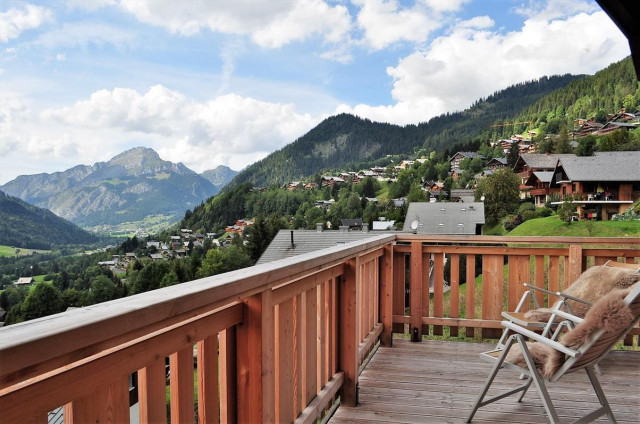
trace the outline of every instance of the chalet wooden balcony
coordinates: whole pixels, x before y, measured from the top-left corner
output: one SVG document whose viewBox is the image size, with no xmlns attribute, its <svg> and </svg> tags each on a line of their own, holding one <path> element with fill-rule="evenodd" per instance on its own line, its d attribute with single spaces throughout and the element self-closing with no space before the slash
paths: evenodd
<svg viewBox="0 0 640 424">
<path fill-rule="evenodd" d="M 365 364 L 374 368 L 381 361 L 393 369 L 406 363 L 429 369 L 440 365 L 435 349 L 413 351 L 405 346 L 430 346 L 426 343 L 397 342 L 392 349 L 392 333 L 408 333 L 405 337 L 421 340 L 423 334 L 443 334 L 470 339 L 496 337 L 500 332 L 500 312 L 515 308 L 525 282 L 558 291 L 573 281 L 589 266 L 601 264 L 610 259 L 640 263 L 640 238 L 590 238 L 447 236 L 428 237 L 405 234 L 372 235 L 369 239 L 109 302 L 0 329 L 0 422 L 46 423 L 48 412 L 63 407 L 66 422 L 193 422 L 314 422 L 334 409 L 337 398 L 342 406 L 334 420 L 341 423 L 355 411 L 371 411 L 357 406 L 359 386 L 362 399 L 373 379 Z M 476 344 L 457 343 L 460 347 L 446 354 L 460 368 L 477 368 Z M 634 396 L 638 390 L 638 372 L 617 386 L 621 396 Z M 384 402 L 402 408 L 403 398 L 390 395 Z M 130 408 L 130 386 L 137 386 L 136 407 Z M 640 352 L 627 352 L 630 361 L 640 359 Z M 439 408 L 428 403 L 422 409 Z M 554 299 L 539 299 L 546 304 Z"/>
</svg>

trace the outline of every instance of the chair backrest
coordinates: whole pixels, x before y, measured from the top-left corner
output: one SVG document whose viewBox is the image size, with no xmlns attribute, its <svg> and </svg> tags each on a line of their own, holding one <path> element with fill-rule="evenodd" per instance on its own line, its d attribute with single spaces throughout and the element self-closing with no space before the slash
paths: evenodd
<svg viewBox="0 0 640 424">
<path fill-rule="evenodd" d="M 568 372 L 577 370 L 588 366 L 597 364 L 609 351 L 613 349 L 618 342 L 640 321 L 640 281 L 632 286 L 629 294 L 624 298 L 624 302 L 630 309 L 634 319 L 630 324 L 623 328 L 612 331 L 608 331 L 601 329 L 593 333 L 589 341 L 577 348 L 580 353 L 577 357 L 567 359 L 564 363 L 554 374 L 551 378 L 552 382 L 556 380 L 564 374 Z"/>
</svg>

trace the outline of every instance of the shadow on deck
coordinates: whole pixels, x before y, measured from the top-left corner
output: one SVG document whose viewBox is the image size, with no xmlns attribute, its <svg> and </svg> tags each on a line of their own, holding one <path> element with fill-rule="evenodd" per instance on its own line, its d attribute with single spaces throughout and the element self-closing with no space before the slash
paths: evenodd
<svg viewBox="0 0 640 424">
<path fill-rule="evenodd" d="M 394 339 L 394 348 L 380 347 L 359 378 L 359 407 L 340 406 L 331 420 L 330 424 L 349 423 L 459 423 L 464 421 L 490 370 L 491 364 L 479 358 L 479 353 L 493 348 L 494 344 L 432 341 L 413 343 L 403 339 Z M 600 362 L 602 373 L 600 381 L 619 423 L 637 423 L 640 415 L 640 351 L 613 351 Z M 597 406 L 597 400 L 590 387 L 586 373 L 581 370 L 565 376 L 560 382 L 547 385 L 562 421 L 570 422 Z M 512 396 L 480 409 L 474 418 L 473 423 L 548 423 L 541 401 L 533 387 L 520 404 L 516 402 L 517 396 Z M 494 387 L 506 388 L 519 382 L 515 374 L 509 371 L 498 374 Z M 597 422 L 607 422 L 606 417 L 601 417 Z"/>
</svg>

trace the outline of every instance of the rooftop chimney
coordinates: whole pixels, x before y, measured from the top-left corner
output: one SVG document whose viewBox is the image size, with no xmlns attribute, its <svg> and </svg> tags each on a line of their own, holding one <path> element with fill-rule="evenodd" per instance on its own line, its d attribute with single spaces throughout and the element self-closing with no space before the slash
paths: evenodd
<svg viewBox="0 0 640 424">
<path fill-rule="evenodd" d="M 322 233 L 323 231 L 323 223 L 316 223 L 316 230 L 318 233 Z"/>
<path fill-rule="evenodd" d="M 362 226 L 362 232 L 366 232 L 365 233 L 369 232 L 369 224 L 367 223 L 363 223 Z"/>
<path fill-rule="evenodd" d="M 295 249 L 294 238 L 294 232 L 292 229 L 290 233 L 291 241 L 290 248 L 293 249 Z"/>
</svg>

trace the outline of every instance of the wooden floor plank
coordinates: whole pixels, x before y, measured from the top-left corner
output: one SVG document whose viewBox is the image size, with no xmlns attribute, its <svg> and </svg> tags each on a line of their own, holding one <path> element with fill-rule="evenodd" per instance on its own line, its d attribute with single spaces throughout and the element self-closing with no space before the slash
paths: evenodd
<svg viewBox="0 0 640 424">
<path fill-rule="evenodd" d="M 330 424 L 351 423 L 459 423 L 464 421 L 491 368 L 491 364 L 481 359 L 479 353 L 494 348 L 489 344 L 431 341 L 412 343 L 403 339 L 394 339 L 394 348 L 380 347 L 359 378 L 359 405 L 355 407 L 340 407 L 331 419 Z M 616 351 L 610 353 L 601 363 L 602 374 L 599 378 L 619 423 L 637 423 L 640 411 L 640 352 L 626 351 Z M 551 383 L 548 387 L 561 419 L 569 422 L 597 407 L 597 400 L 592 391 L 585 372 L 580 371 L 567 375 L 559 382 Z M 520 404 L 513 396 L 480 409 L 474 418 L 473 423 L 548 423 L 541 401 L 533 387 Z M 499 374 L 493 386 L 497 390 L 512 387 L 520 382 L 515 374 L 507 371 Z M 607 422 L 606 418 L 600 418 L 596 423 Z"/>
</svg>

